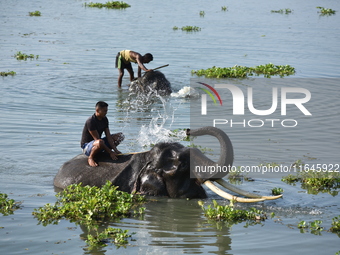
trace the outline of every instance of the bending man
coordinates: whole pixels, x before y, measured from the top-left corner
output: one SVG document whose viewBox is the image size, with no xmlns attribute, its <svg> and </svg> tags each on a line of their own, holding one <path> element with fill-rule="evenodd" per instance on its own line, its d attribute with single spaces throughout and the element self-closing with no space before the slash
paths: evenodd
<svg viewBox="0 0 340 255">
<path fill-rule="evenodd" d="M 95 160 L 95 156 L 102 151 L 106 151 L 110 155 L 113 160 L 117 160 L 117 155 L 122 153 L 116 148 L 124 139 L 123 133 L 111 134 L 109 128 L 109 122 L 106 116 L 108 109 L 108 104 L 102 101 L 98 101 L 95 108 L 95 113 L 90 117 L 86 121 L 83 129 L 81 141 L 81 148 L 83 149 L 83 153 L 88 156 L 88 161 L 89 165 L 94 167 L 99 165 Z M 101 136 L 104 131 L 106 138 L 101 139 Z"/>
<path fill-rule="evenodd" d="M 138 65 L 138 77 L 141 77 L 141 70 L 148 71 L 153 70 L 151 69 L 147 69 L 144 65 L 144 63 L 148 63 L 152 61 L 153 59 L 153 55 L 149 53 L 147 53 L 143 56 L 137 52 L 136 52 L 129 50 L 123 50 L 118 53 L 116 57 L 116 69 L 117 67 L 119 72 L 118 83 L 118 87 L 121 87 L 122 81 L 124 74 L 124 68 L 125 70 L 126 68 L 130 75 L 130 81 L 134 80 L 134 73 L 132 67 L 131 62 L 139 64 Z"/>
</svg>

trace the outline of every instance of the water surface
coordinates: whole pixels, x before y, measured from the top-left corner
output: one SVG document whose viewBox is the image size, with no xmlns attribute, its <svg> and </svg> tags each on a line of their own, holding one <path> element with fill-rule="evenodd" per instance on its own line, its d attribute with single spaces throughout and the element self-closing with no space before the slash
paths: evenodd
<svg viewBox="0 0 340 255">
<path fill-rule="evenodd" d="M 191 71 L 214 66 L 227 67 L 237 65 L 254 66 L 271 62 L 278 65 L 290 65 L 296 68 L 295 78 L 339 78 L 340 48 L 339 15 L 320 17 L 315 6 L 340 10 L 339 2 L 334 0 L 320 1 L 240 1 L 234 2 L 216 1 L 209 4 L 205 1 L 181 1 L 161 2 L 152 0 L 144 1 L 128 0 L 131 7 L 125 10 L 113 10 L 85 8 L 81 0 L 40 1 L 1 0 L 0 5 L 0 61 L 1 71 L 14 70 L 17 74 L 13 77 L 1 77 L 0 150 L 0 192 L 9 194 L 10 198 L 23 202 L 23 208 L 10 216 L 0 216 L 0 249 L 2 254 L 87 254 L 85 241 L 86 230 L 66 221 L 46 227 L 40 226 L 31 214 L 33 209 L 55 201 L 53 179 L 62 163 L 80 153 L 79 142 L 82 128 L 87 117 L 93 114 L 95 103 L 100 100 L 108 101 L 110 126 L 113 132 L 125 132 L 126 140 L 119 148 L 124 152 L 145 150 L 145 144 L 163 140 L 165 131 L 190 127 L 190 100 L 182 97 L 156 98 L 153 104 L 145 104 L 131 100 L 127 86 L 129 80 L 125 76 L 123 89 L 117 89 L 118 72 L 114 67 L 115 54 L 122 49 L 130 49 L 142 53 L 151 52 L 155 59 L 147 66 L 152 68 L 166 64 L 171 65 L 161 70 L 170 81 L 175 92 L 190 85 Z M 298 249 L 300 254 L 333 254 L 338 251 L 339 236 L 325 231 L 319 236 L 309 233 L 301 234 L 296 226 L 300 220 L 311 221 L 322 219 L 324 228 L 329 230 L 333 217 L 339 214 L 339 197 L 327 194 L 311 195 L 298 186 L 288 186 L 277 178 L 259 178 L 241 185 L 244 189 L 269 194 L 272 187 L 283 187 L 284 199 L 254 205 L 269 212 L 275 212 L 277 217 L 260 225 L 244 228 L 244 224 L 219 228 L 207 222 L 195 199 L 191 201 L 161 198 L 156 202 L 146 204 L 146 215 L 141 219 L 126 219 L 108 224 L 135 232 L 134 239 L 126 249 L 112 246 L 96 251 L 91 254 L 159 254 L 196 253 L 239 254 L 280 254 L 295 253 Z M 323 126 L 313 123 L 306 135 L 295 144 L 284 134 L 278 142 L 266 140 L 264 149 L 255 147 L 260 137 L 249 131 L 233 130 L 229 133 L 235 148 L 235 164 L 258 164 L 264 161 L 282 161 L 287 163 L 310 155 L 321 160 L 339 160 L 339 133 L 338 88 L 336 83 L 323 90 L 314 85 L 310 88 L 318 100 L 312 103 L 313 113 Z M 19 51 L 40 56 L 37 60 L 18 61 L 12 56 Z M 201 27 L 201 32 L 191 33 L 172 30 L 174 26 L 182 27 L 188 25 Z M 328 144 L 323 141 L 313 147 L 303 146 L 300 141 L 327 137 Z M 285 8 L 294 9 L 293 14 L 283 15 L 270 12 Z M 42 17 L 29 17 L 28 12 L 40 10 Z M 208 204 L 214 199 L 225 202 L 209 192 Z M 228 12 L 221 11 L 221 6 L 228 6 Z M 325 109 L 333 109 L 332 114 L 325 114 Z M 200 18 L 199 11 L 205 11 L 205 16 Z M 292 151 L 287 146 L 296 147 Z"/>
</svg>

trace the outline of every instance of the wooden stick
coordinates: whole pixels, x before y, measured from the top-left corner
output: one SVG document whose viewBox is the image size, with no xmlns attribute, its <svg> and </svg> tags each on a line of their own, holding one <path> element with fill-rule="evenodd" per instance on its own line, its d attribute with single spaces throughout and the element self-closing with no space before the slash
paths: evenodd
<svg viewBox="0 0 340 255">
<path fill-rule="evenodd" d="M 169 64 L 164 65 L 150 70 L 155 70 L 165 67 L 169 66 Z"/>
<path fill-rule="evenodd" d="M 167 64 L 153 69 L 148 69 L 151 70 L 155 70 L 165 67 L 169 66 L 169 64 Z M 147 72 L 142 72 L 145 73 Z"/>
</svg>

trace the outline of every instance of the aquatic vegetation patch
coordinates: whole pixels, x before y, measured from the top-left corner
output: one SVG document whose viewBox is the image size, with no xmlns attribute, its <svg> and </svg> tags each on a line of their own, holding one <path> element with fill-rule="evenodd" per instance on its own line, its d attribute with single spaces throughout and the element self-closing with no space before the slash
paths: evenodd
<svg viewBox="0 0 340 255">
<path fill-rule="evenodd" d="M 174 25 L 173 30 L 179 30 L 179 29 L 183 31 L 190 32 L 194 32 L 201 31 L 201 28 L 196 26 L 184 26 L 181 28 L 180 28 L 176 26 L 175 27 Z"/>
<path fill-rule="evenodd" d="M 318 6 L 318 7 L 315 8 L 320 9 L 320 11 L 318 11 L 320 14 L 320 16 L 328 16 L 336 14 L 336 11 L 332 9 L 328 8 L 326 8 Z"/>
<path fill-rule="evenodd" d="M 40 11 L 37 11 L 33 12 L 29 12 L 29 16 L 41 16 L 41 12 Z"/>
<path fill-rule="evenodd" d="M 309 230 L 310 230 L 312 234 L 319 235 L 321 235 L 321 231 L 322 231 L 325 229 L 321 226 L 322 222 L 321 220 L 316 220 L 308 223 L 305 221 L 300 221 L 298 224 L 298 228 L 300 229 L 300 233 L 305 233 Z"/>
<path fill-rule="evenodd" d="M 12 76 L 16 75 L 16 72 L 12 71 L 7 71 L 9 72 L 0 72 L 0 76 L 7 76 L 11 75 Z"/>
<path fill-rule="evenodd" d="M 173 137 L 181 139 L 181 141 L 190 141 L 194 138 L 190 136 L 189 136 L 186 134 L 187 130 L 188 129 L 184 129 L 180 128 L 179 129 L 175 129 L 170 131 L 169 136 L 169 137 Z"/>
<path fill-rule="evenodd" d="M 13 214 L 14 211 L 21 208 L 21 202 L 17 202 L 13 199 L 9 199 L 7 194 L 3 193 L 0 193 L 0 212 L 2 215 L 7 216 Z"/>
<path fill-rule="evenodd" d="M 338 216 L 333 218 L 332 221 L 332 228 L 331 226 L 330 230 L 332 233 L 337 233 L 340 238 L 340 215 Z"/>
<path fill-rule="evenodd" d="M 272 190 L 272 195 L 278 195 L 283 194 L 283 189 L 281 188 L 274 187 Z"/>
<path fill-rule="evenodd" d="M 143 214 L 145 209 L 140 205 L 145 202 L 145 197 L 137 194 L 131 194 L 117 190 L 118 187 L 112 185 L 108 180 L 105 185 L 100 188 L 96 187 L 84 186 L 80 184 L 74 184 L 69 186 L 64 190 L 56 194 L 57 201 L 54 205 L 48 204 L 33 211 L 34 217 L 38 219 L 39 223 L 45 226 L 49 224 L 58 224 L 59 220 L 64 219 L 69 220 L 78 224 L 82 224 L 87 227 L 89 232 L 95 231 L 95 234 L 89 234 L 87 242 L 92 246 L 99 245 L 99 246 L 106 245 L 107 239 L 105 243 L 101 238 L 104 236 L 113 240 L 108 242 L 117 245 L 122 245 L 126 244 L 128 235 L 126 231 L 109 228 L 98 234 L 98 227 L 96 224 L 103 221 Z"/>
<path fill-rule="evenodd" d="M 217 221 L 222 221 L 229 227 L 235 224 L 240 223 L 245 221 L 249 224 L 255 224 L 259 223 L 267 218 L 266 214 L 261 210 L 255 208 L 251 208 L 247 210 L 237 209 L 232 205 L 220 205 L 213 199 L 213 206 L 209 205 L 206 207 L 204 207 L 204 203 L 200 200 L 198 203 L 201 207 L 203 211 L 205 216 L 210 220 Z"/>
<path fill-rule="evenodd" d="M 105 8 L 112 9 L 124 9 L 132 6 L 122 1 L 109 1 L 104 4 L 102 3 L 95 3 L 91 2 L 89 3 L 85 3 L 85 7 Z"/>
<path fill-rule="evenodd" d="M 337 216 L 332 219 L 331 228 L 328 230 L 321 226 L 322 222 L 321 220 L 316 220 L 309 222 L 304 221 L 300 221 L 297 226 L 300 229 L 300 233 L 305 233 L 309 231 L 310 231 L 311 234 L 320 235 L 322 231 L 326 231 L 337 234 L 340 238 L 340 215 L 338 216 Z"/>
<path fill-rule="evenodd" d="M 295 164 L 295 168 L 298 172 L 295 174 L 290 174 L 282 178 L 281 181 L 294 186 L 297 182 L 301 182 L 301 188 L 306 189 L 309 194 L 328 193 L 334 196 L 338 195 L 338 190 L 340 187 L 340 172 L 330 171 L 330 169 L 326 169 L 321 163 L 316 165 L 320 165 L 320 169 L 316 169 L 312 166 L 307 164 L 301 163 L 301 161 L 297 161 L 297 164 Z"/>
<path fill-rule="evenodd" d="M 202 145 L 198 145 L 191 143 L 193 144 L 191 144 L 186 147 L 191 148 L 196 148 L 200 150 L 203 154 L 206 154 L 208 152 L 213 152 L 213 149 L 206 147 L 200 146 Z"/>
<path fill-rule="evenodd" d="M 227 11 L 228 10 L 227 6 L 222 6 L 221 9 L 223 11 Z"/>
<path fill-rule="evenodd" d="M 39 57 L 39 55 L 29 54 L 30 55 L 20 52 L 22 51 L 18 51 L 14 56 L 17 60 L 24 60 L 26 61 L 28 59 L 38 59 Z"/>
<path fill-rule="evenodd" d="M 281 77 L 287 76 L 295 74 L 295 68 L 289 65 L 276 65 L 269 63 L 270 64 L 261 65 L 253 67 L 249 67 L 236 65 L 232 67 L 218 67 L 214 66 L 208 69 L 192 70 L 191 73 L 200 76 L 204 76 L 207 78 L 245 78 L 251 76 L 257 76 L 264 75 L 264 77 L 269 78 L 277 75 Z"/>
<path fill-rule="evenodd" d="M 202 18 L 203 17 L 205 16 L 205 12 L 204 11 L 200 11 L 199 14 Z"/>
<path fill-rule="evenodd" d="M 231 184 L 242 184 L 244 180 L 245 181 L 248 181 L 248 177 L 246 175 L 250 174 L 249 173 L 245 173 L 241 171 L 241 167 L 239 166 L 237 166 L 236 169 L 236 171 L 230 171 L 227 176 L 228 179 Z"/>
<path fill-rule="evenodd" d="M 96 232 L 96 234 L 88 234 L 86 242 L 89 246 L 90 251 L 91 250 L 99 246 L 105 246 L 109 244 L 114 244 L 119 247 L 124 246 L 128 244 L 128 238 L 132 238 L 130 234 L 128 234 L 128 230 L 124 230 L 117 228 L 108 227 L 107 229 L 100 233 Z"/>
<path fill-rule="evenodd" d="M 56 194 L 57 202 L 53 205 L 49 204 L 34 210 L 33 215 L 44 225 L 52 223 L 56 223 L 63 218 L 70 220 L 72 222 L 77 222 L 86 224 L 90 224 L 95 221 L 103 220 L 121 217 L 128 217 L 134 214 L 143 213 L 144 208 L 139 208 L 139 211 L 131 211 L 137 206 L 146 201 L 143 195 L 131 194 L 117 190 L 118 187 L 114 186 L 109 181 L 101 188 L 96 187 L 84 186 L 80 184 L 74 184 L 69 186 L 64 190 Z"/>
<path fill-rule="evenodd" d="M 285 9 L 275 10 L 271 10 L 272 13 L 288 14 L 289 14 L 293 12 L 293 10 L 291 9 L 287 8 Z"/>
</svg>

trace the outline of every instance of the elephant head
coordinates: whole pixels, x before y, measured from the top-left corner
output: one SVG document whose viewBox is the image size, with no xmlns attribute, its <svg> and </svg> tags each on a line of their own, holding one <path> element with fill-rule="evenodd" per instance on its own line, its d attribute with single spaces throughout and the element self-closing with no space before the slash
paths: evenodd
<svg viewBox="0 0 340 255">
<path fill-rule="evenodd" d="M 145 73 L 142 77 L 135 80 L 131 82 L 129 90 L 131 91 L 143 93 L 158 92 L 156 93 L 162 96 L 169 95 L 172 93 L 171 85 L 169 81 L 168 81 L 163 73 L 159 71 L 150 71 Z"/>
<path fill-rule="evenodd" d="M 65 163 L 60 169 L 54 180 L 54 185 L 59 188 L 66 188 L 68 185 L 82 183 L 83 185 L 98 186 L 104 185 L 108 179 L 121 190 L 129 193 L 136 192 L 143 194 L 157 196 L 168 196 L 174 198 L 206 198 L 206 193 L 201 184 L 204 184 L 216 193 L 225 198 L 242 202 L 251 202 L 262 201 L 266 199 L 274 199 L 280 197 L 261 197 L 255 194 L 251 194 L 241 190 L 229 184 L 222 179 L 229 171 L 203 173 L 195 171 L 197 165 L 201 166 L 212 167 L 221 166 L 228 167 L 232 166 L 233 160 L 233 148 L 230 139 L 222 130 L 212 127 L 205 127 L 194 130 L 188 130 L 187 133 L 192 136 L 210 135 L 216 137 L 220 144 L 220 154 L 219 159 L 215 162 L 204 155 L 200 150 L 193 148 L 188 148 L 178 143 L 161 143 L 157 144 L 149 151 L 140 153 L 124 155 L 120 155 L 118 160 L 114 161 L 107 155 L 103 153 L 97 160 L 99 166 L 94 168 L 89 166 L 85 155 L 79 155 Z M 250 197 L 254 197 L 254 199 L 239 198 L 231 195 L 217 188 L 213 182 L 216 182 L 225 187 L 237 193 Z"/>
</svg>

